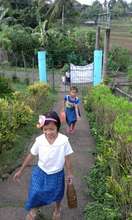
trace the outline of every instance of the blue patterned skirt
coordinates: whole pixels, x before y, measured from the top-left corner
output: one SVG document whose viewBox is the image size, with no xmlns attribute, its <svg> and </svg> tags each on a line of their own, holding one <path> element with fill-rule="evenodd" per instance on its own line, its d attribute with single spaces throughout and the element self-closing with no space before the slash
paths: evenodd
<svg viewBox="0 0 132 220">
<path fill-rule="evenodd" d="M 75 108 L 67 108 L 65 109 L 66 117 L 66 121 L 69 126 L 77 121 L 76 112 L 75 113 Z"/>
<path fill-rule="evenodd" d="M 57 173 L 48 175 L 49 174 L 47 174 L 37 166 L 36 165 L 33 169 L 30 183 L 29 188 L 28 198 L 25 204 L 25 209 L 29 211 L 30 209 L 39 207 L 45 205 L 51 204 L 53 202 L 57 202 L 61 201 L 64 195 L 65 182 L 64 177 L 64 170 L 61 171 Z"/>
</svg>

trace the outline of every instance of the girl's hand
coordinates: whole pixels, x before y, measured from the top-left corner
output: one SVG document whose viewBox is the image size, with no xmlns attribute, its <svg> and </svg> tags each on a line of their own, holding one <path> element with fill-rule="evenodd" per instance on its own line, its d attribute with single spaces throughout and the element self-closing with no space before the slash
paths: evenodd
<svg viewBox="0 0 132 220">
<path fill-rule="evenodd" d="M 72 184 L 73 182 L 73 176 L 72 175 L 68 175 L 66 179 L 66 180 L 68 184 Z"/>
<path fill-rule="evenodd" d="M 81 119 L 79 115 L 77 117 L 77 121 L 80 121 Z"/>
<path fill-rule="evenodd" d="M 20 183 L 18 182 L 20 182 L 20 178 L 22 174 L 20 170 L 18 170 L 13 177 L 13 181 L 16 182 Z"/>
</svg>

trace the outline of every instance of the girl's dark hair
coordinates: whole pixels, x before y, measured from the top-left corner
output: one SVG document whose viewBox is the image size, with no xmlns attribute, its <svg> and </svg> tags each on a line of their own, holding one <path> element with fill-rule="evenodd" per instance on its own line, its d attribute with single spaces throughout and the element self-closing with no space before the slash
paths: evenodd
<svg viewBox="0 0 132 220">
<path fill-rule="evenodd" d="M 56 120 L 57 121 L 52 121 L 53 122 L 54 122 L 57 127 L 57 131 L 59 131 L 61 124 L 60 119 L 58 115 L 55 111 L 50 111 L 52 112 L 48 112 L 44 114 L 46 118 L 52 118 Z M 50 123 L 52 122 L 50 121 L 52 120 L 46 120 L 44 125 L 48 125 Z"/>
<path fill-rule="evenodd" d="M 71 86 L 70 88 L 70 92 L 71 90 L 75 90 L 78 94 L 78 88 L 75 86 Z"/>
</svg>

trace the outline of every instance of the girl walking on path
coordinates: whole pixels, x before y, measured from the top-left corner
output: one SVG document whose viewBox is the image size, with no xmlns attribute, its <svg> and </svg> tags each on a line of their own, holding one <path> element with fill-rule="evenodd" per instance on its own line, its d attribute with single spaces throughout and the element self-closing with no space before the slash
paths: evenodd
<svg viewBox="0 0 132 220">
<path fill-rule="evenodd" d="M 32 160 L 36 156 L 38 155 L 38 165 L 33 167 L 33 169 L 29 189 L 28 196 L 27 200 L 25 204 L 25 208 L 28 212 L 26 220 L 34 220 L 36 216 L 36 208 L 41 206 L 50 204 L 55 201 L 55 206 L 53 214 L 53 220 L 60 220 L 61 202 L 64 196 L 65 178 L 64 169 L 64 165 L 66 165 L 67 173 L 67 181 L 72 184 L 72 174 L 71 155 L 73 151 L 67 137 L 59 132 L 60 126 L 61 125 L 60 120 L 56 112 L 50 112 L 45 115 L 39 115 L 39 122 L 37 125 L 37 127 L 42 129 L 43 134 L 36 138 L 35 142 L 31 148 L 30 152 L 24 161 L 22 165 L 18 171 L 14 175 L 13 179 L 17 182 L 21 176 L 23 171 L 26 167 Z"/>
<path fill-rule="evenodd" d="M 68 125 L 68 133 L 74 133 L 77 120 L 81 119 L 80 118 L 80 112 L 79 108 L 80 100 L 77 96 L 78 90 L 78 88 L 74 86 L 73 85 L 70 89 L 70 94 L 65 96 L 64 99 L 64 106 L 66 117 L 66 121 Z"/>
</svg>

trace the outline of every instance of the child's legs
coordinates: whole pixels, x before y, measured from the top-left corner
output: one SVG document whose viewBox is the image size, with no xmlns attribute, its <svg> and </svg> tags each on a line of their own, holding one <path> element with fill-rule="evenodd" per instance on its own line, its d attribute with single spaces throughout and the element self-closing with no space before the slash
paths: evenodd
<svg viewBox="0 0 132 220">
<path fill-rule="evenodd" d="M 76 123 L 75 121 L 72 125 L 72 130 L 75 130 L 76 128 Z"/>
<path fill-rule="evenodd" d="M 73 124 L 68 125 L 70 124 L 68 124 L 67 131 L 67 133 L 71 133 L 73 128 Z"/>
<path fill-rule="evenodd" d="M 74 122 L 70 125 L 70 129 L 71 131 L 75 130 L 76 126 L 76 121 Z"/>
<path fill-rule="evenodd" d="M 56 202 L 55 207 L 53 214 L 53 219 L 51 220 L 60 220 L 61 216 L 61 202 Z"/>
<path fill-rule="evenodd" d="M 55 203 L 55 207 L 54 212 L 57 213 L 55 214 L 60 213 L 61 205 L 61 201 Z"/>
<path fill-rule="evenodd" d="M 35 209 L 31 209 L 27 215 L 26 220 L 35 220 L 37 212 L 37 209 L 33 208 Z"/>
</svg>

